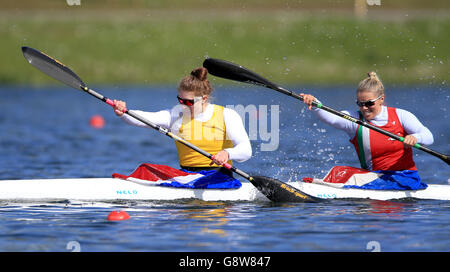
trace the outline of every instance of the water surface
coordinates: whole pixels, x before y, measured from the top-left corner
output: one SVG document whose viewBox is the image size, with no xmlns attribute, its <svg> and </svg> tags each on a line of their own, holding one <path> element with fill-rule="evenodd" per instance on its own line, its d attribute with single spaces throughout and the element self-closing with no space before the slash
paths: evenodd
<svg viewBox="0 0 450 272">
<path fill-rule="evenodd" d="M 262 202 L 206 202 L 189 200 L 171 202 L 63 203 L 24 203 L 0 202 L 0 251 L 71 251 L 76 244 L 81 251 L 373 251 L 450 251 L 450 203 L 443 201 L 415 200 L 393 201 L 335 201 L 317 204 L 277 204 Z M 2 87 L 0 105 L 0 180 L 16 179 L 91 177 L 109 177 L 114 172 L 128 174 L 142 161 L 178 167 L 176 149 L 172 140 L 154 131 L 129 126 L 114 115 L 110 107 L 84 93 L 63 87 L 42 88 L 20 87 Z M 305 107 L 293 99 L 270 90 L 243 86 L 233 87 L 216 86 L 213 102 L 222 105 L 267 107 L 269 116 L 279 109 L 279 125 L 269 122 L 268 132 L 279 128 L 278 146 L 274 151 L 264 151 L 262 145 L 276 142 L 257 133 L 252 141 L 254 157 L 244 163 L 236 163 L 237 167 L 252 174 L 264 175 L 286 181 L 308 176 L 321 178 L 334 165 L 360 165 L 345 133 L 320 123 Z M 411 111 L 434 133 L 435 141 L 431 148 L 446 154 L 450 153 L 449 143 L 450 119 L 448 109 L 450 94 L 448 89 L 425 87 L 408 88 L 397 87 L 388 91 L 387 104 Z M 176 104 L 176 90 L 171 87 L 94 87 L 106 96 L 127 101 L 129 108 L 155 111 L 170 107 Z M 440 160 L 423 152 L 415 151 L 414 156 L 423 180 L 429 183 L 448 184 L 450 176 L 450 168 Z M 353 88 L 324 88 L 309 88 L 324 104 L 337 109 L 350 109 L 356 107 Z M 110 222 L 106 220 L 108 213 L 117 209 L 126 210 L 132 218 L 122 222 Z M 104 129 L 93 129 L 88 120 L 97 113 L 107 120 Z M 251 123 L 261 126 L 264 115 L 245 114 L 247 130 Z"/>
</svg>

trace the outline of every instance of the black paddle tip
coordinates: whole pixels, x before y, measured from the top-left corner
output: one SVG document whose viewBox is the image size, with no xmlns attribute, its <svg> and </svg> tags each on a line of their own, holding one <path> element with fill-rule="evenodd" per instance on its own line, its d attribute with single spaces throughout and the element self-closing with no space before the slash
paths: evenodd
<svg viewBox="0 0 450 272">
<path fill-rule="evenodd" d="M 64 83 L 73 88 L 78 89 L 84 89 L 86 85 L 84 83 L 75 73 L 61 62 L 46 54 L 30 47 L 22 46 L 21 48 L 24 56 L 27 61 L 36 68 L 47 75 Z"/>
<path fill-rule="evenodd" d="M 215 76 L 221 77 L 229 79 L 241 81 L 240 78 L 234 78 L 240 73 L 239 69 L 243 68 L 239 65 L 235 64 L 231 62 L 219 59 L 207 57 L 204 61 L 203 63 L 203 67 L 207 69 L 209 73 Z"/>
<path fill-rule="evenodd" d="M 224 75 L 223 69 L 223 65 L 226 63 L 225 61 L 213 58 L 207 57 L 203 62 L 202 66 L 207 69 L 209 74 L 216 76 L 223 77 Z"/>
<path fill-rule="evenodd" d="M 24 55 L 29 54 L 33 54 L 33 53 L 35 54 L 36 52 L 40 52 L 39 51 L 30 47 L 26 46 L 22 46 L 21 49 L 21 50 Z"/>
<path fill-rule="evenodd" d="M 279 180 L 267 177 L 261 176 L 253 176 L 250 182 L 264 195 L 270 200 L 274 202 L 308 202 L 315 203 L 324 201 L 323 199 L 311 196 L 290 185 Z"/>
<path fill-rule="evenodd" d="M 214 65 L 216 63 L 220 63 L 225 61 L 213 58 L 207 57 L 206 57 L 203 63 L 203 67 L 208 68 L 209 65 Z"/>
<path fill-rule="evenodd" d="M 207 69 L 210 74 L 219 77 L 230 80 L 258 85 L 270 88 L 277 90 L 279 87 L 261 76 L 255 73 L 240 65 L 227 61 L 219 59 L 211 58 L 206 58 L 203 63 L 203 67 Z"/>
<path fill-rule="evenodd" d="M 25 46 L 22 46 L 21 49 L 23 54 L 27 61 L 31 64 L 32 60 L 30 56 L 29 56 L 32 52 L 33 49 L 29 47 Z"/>
</svg>

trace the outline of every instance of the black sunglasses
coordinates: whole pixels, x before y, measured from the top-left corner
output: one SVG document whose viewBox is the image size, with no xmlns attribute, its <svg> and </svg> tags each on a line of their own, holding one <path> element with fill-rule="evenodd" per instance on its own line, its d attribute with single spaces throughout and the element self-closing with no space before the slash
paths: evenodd
<svg viewBox="0 0 450 272">
<path fill-rule="evenodd" d="M 380 99 L 383 95 L 382 95 L 377 98 L 370 100 L 362 102 L 357 100 L 356 103 L 359 107 L 365 107 L 363 106 L 370 107 L 372 106 L 375 105 L 375 102 Z"/>
<path fill-rule="evenodd" d="M 195 102 L 195 100 L 193 99 L 184 99 L 180 97 L 177 94 L 177 98 L 180 104 L 183 104 L 187 106 L 193 106 Z"/>
</svg>

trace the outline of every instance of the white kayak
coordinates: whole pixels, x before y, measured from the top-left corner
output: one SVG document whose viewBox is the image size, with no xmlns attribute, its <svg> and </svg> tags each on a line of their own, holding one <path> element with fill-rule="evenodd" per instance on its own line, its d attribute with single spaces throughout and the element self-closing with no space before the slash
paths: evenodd
<svg viewBox="0 0 450 272">
<path fill-rule="evenodd" d="M 236 189 L 197 189 L 166 187 L 148 184 L 121 179 L 108 178 L 75 178 L 71 179 L 42 179 L 20 180 L 0 180 L 0 200 L 12 200 L 16 201 L 25 200 L 44 200 L 42 201 L 57 200 L 111 201 L 118 200 L 166 200 L 189 199 L 193 198 L 208 201 L 240 201 L 267 200 L 250 182 L 243 182 L 242 188 Z"/>
<path fill-rule="evenodd" d="M 421 190 L 372 190 L 349 188 L 339 188 L 327 185 L 312 183 L 298 182 L 295 187 L 312 196 L 329 199 L 343 199 L 347 198 L 362 199 L 387 200 L 410 198 L 420 199 L 441 200 L 450 200 L 450 185 L 428 184 L 428 188 Z"/>
<path fill-rule="evenodd" d="M 189 199 L 198 199 L 206 201 L 270 201 L 249 182 L 242 182 L 242 187 L 238 189 L 193 189 L 166 187 L 153 185 L 149 183 L 111 178 L 74 178 L 72 179 L 41 179 L 19 180 L 0 180 L 0 200 L 24 201 L 28 200 L 39 201 L 68 200 L 99 201 L 132 200 L 166 200 Z M 370 190 L 337 188 L 327 185 L 299 182 L 287 182 L 292 186 L 297 188 L 305 193 L 315 197 L 330 199 L 341 199 L 348 198 L 384 200 L 408 198 L 443 200 L 450 200 L 450 185 L 440 185 L 432 184 L 423 190 L 398 191 L 390 190 Z"/>
</svg>

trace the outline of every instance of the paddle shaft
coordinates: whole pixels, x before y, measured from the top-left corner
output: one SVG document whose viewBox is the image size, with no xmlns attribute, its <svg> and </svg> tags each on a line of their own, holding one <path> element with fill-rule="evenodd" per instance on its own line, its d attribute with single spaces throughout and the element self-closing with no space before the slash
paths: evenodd
<svg viewBox="0 0 450 272">
<path fill-rule="evenodd" d="M 300 95 L 277 85 L 263 77 L 239 65 L 226 61 L 218 59 L 209 58 L 204 61 L 203 66 L 208 69 L 209 73 L 216 76 L 232 80 L 266 87 L 297 99 L 303 102 L 303 97 Z M 404 142 L 404 137 L 399 136 L 384 130 L 369 123 L 355 118 L 349 115 L 336 110 L 315 101 L 311 105 L 326 111 L 350 121 L 378 132 L 401 142 Z M 446 155 L 433 150 L 419 144 L 415 144 L 413 147 L 439 158 L 450 165 L 450 157 Z"/>
</svg>

